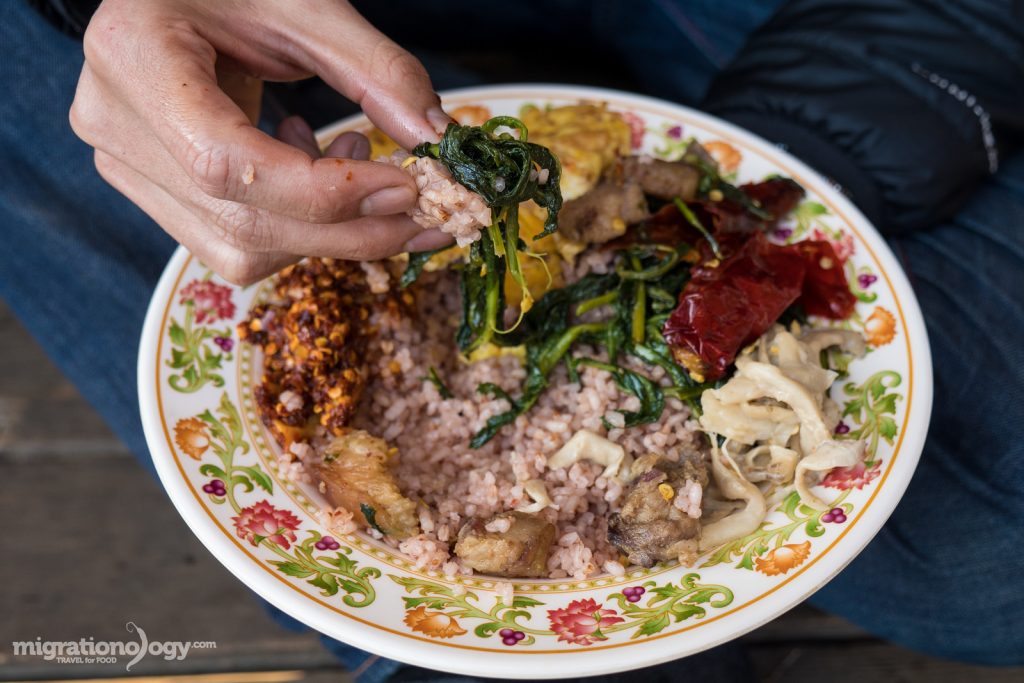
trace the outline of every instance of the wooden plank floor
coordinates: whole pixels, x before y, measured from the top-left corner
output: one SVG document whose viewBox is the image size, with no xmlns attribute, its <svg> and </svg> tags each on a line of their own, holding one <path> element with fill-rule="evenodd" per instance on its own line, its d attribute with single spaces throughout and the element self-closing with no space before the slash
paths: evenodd
<svg viewBox="0 0 1024 683">
<path fill-rule="evenodd" d="M 0 680 L 46 680 L 126 676 L 124 666 L 50 664 L 40 658 L 14 657 L 10 645 L 17 640 L 123 639 L 126 621 L 135 621 L 152 640 L 215 640 L 217 649 L 193 651 L 182 663 L 146 656 L 130 674 L 197 683 L 349 680 L 347 675 L 321 647 L 316 633 L 290 631 L 269 618 L 259 601 L 199 544 L 174 510 L 159 485 L 143 471 L 0 303 L 0 517 L 5 520 L 0 538 Z M 966 666 L 926 657 L 876 640 L 846 622 L 803 605 L 745 637 L 760 679 L 767 682 L 932 681 L 987 683 L 1024 680 L 1024 669 L 994 669 Z"/>
</svg>

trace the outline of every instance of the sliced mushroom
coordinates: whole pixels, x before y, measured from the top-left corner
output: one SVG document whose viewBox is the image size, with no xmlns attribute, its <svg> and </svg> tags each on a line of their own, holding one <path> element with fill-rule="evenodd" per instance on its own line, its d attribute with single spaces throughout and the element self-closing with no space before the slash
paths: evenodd
<svg viewBox="0 0 1024 683">
<path fill-rule="evenodd" d="M 851 466 L 864 457 L 864 442 L 833 439 L 832 431 L 836 418 L 836 407 L 826 395 L 836 373 L 821 367 L 818 354 L 822 348 L 840 345 L 854 353 L 863 350 L 863 340 L 857 335 L 835 330 L 804 334 L 804 342 L 777 325 L 750 350 L 736 359 L 736 375 L 720 389 L 705 392 L 702 397 L 701 425 L 706 431 L 724 436 L 728 441 L 749 445 L 767 445 L 795 450 L 800 457 L 793 471 L 793 481 L 805 504 L 823 509 L 827 505 L 809 490 L 820 474 L 838 466 Z M 722 471 L 737 469 L 728 454 L 723 454 L 719 466 Z"/>
<path fill-rule="evenodd" d="M 548 458 L 548 468 L 553 469 L 559 469 L 566 468 L 581 460 L 590 460 L 605 467 L 602 476 L 610 478 L 621 474 L 625 477 L 631 462 L 622 446 L 593 432 L 585 429 L 581 429 L 573 435 L 567 443 L 554 454 Z"/>
<path fill-rule="evenodd" d="M 529 479 L 522 482 L 523 491 L 528 495 L 532 502 L 528 503 L 524 502 L 514 509 L 524 513 L 536 513 L 548 507 L 558 510 L 559 506 L 552 501 L 549 495 L 544 481 L 539 479 Z"/>
<path fill-rule="evenodd" d="M 759 488 L 745 478 L 737 465 L 725 449 L 716 447 L 712 451 L 712 473 L 718 490 L 726 499 L 743 502 L 743 507 L 723 518 L 705 526 L 702 530 L 700 549 L 707 550 L 744 536 L 757 529 L 764 519 L 767 511 L 767 504 Z"/>
</svg>

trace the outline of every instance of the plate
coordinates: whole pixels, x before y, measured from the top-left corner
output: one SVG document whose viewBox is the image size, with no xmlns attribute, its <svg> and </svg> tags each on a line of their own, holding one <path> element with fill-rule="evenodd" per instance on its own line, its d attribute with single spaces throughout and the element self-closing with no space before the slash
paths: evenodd
<svg viewBox="0 0 1024 683">
<path fill-rule="evenodd" d="M 681 154 L 688 137 L 715 144 L 736 162 L 740 183 L 776 173 L 792 177 L 807 190 L 807 198 L 773 236 L 778 240 L 827 239 L 846 260 L 845 269 L 859 304 L 847 325 L 866 334 L 870 350 L 831 391 L 845 413 L 837 432 L 867 438 L 871 465 L 832 472 L 815 491 L 844 512 L 823 520 L 821 512 L 802 505 L 795 493 L 776 505 L 759 531 L 701 557 L 692 567 L 660 566 L 586 580 L 516 580 L 514 600 L 507 604 L 491 579 L 474 576 L 448 580 L 435 571 L 418 571 L 396 551 L 366 535 L 334 536 L 315 517 L 320 494 L 282 479 L 274 455 L 275 443 L 258 418 L 251 391 L 259 369 L 248 346 L 239 345 L 234 329 L 254 301 L 268 294 L 268 282 L 242 288 L 224 282 L 182 248 L 171 258 L 150 303 L 140 345 L 139 392 L 145 432 L 159 476 L 181 515 L 210 552 L 253 591 L 296 619 L 325 634 L 371 652 L 419 666 L 470 675 L 521 678 L 579 677 L 634 669 L 693 654 L 742 635 L 792 608 L 834 577 L 877 533 L 900 499 L 915 469 L 928 427 L 932 390 L 930 351 L 920 310 L 905 276 L 881 236 L 839 192 L 810 168 L 764 140 L 708 115 L 667 102 L 616 91 L 555 85 L 516 85 L 451 91 L 442 96 L 448 110 L 464 105 L 484 106 L 493 114 L 516 114 L 522 106 L 600 101 L 625 114 L 638 150 L 670 159 Z M 368 121 L 358 116 L 319 131 L 323 142 L 346 130 L 365 129 Z"/>
</svg>

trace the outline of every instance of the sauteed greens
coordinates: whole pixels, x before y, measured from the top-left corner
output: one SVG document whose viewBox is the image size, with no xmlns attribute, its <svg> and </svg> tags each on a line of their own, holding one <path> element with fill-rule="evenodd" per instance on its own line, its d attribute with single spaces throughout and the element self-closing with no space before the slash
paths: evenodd
<svg viewBox="0 0 1024 683">
<path fill-rule="evenodd" d="M 780 218 L 788 214 L 804 193 L 792 180 L 777 178 L 737 187 L 723 179 L 713 159 L 697 144 L 678 161 L 700 171 L 695 196 L 674 198 L 626 234 L 602 247 L 616 251 L 613 272 L 588 275 L 565 287 L 548 291 L 534 303 L 520 265 L 521 256 L 541 258 L 519 236 L 519 205 L 530 199 L 548 212 L 540 238 L 555 232 L 561 203 L 559 160 L 546 148 L 528 141 L 527 127 L 516 118 L 504 116 L 491 119 L 479 127 L 450 124 L 439 144 L 419 144 L 412 153 L 439 160 L 459 183 L 481 196 L 491 210 L 492 222 L 470 248 L 467 261 L 459 265 L 462 315 L 455 341 L 467 357 L 489 352 L 488 347 L 523 347 L 526 378 L 517 397 L 490 382 L 478 385 L 479 393 L 507 400 L 510 409 L 491 417 L 470 441 L 473 448 L 487 443 L 500 429 L 531 409 L 548 386 L 550 374 L 563 362 L 571 381 L 578 381 L 581 364 L 609 372 L 620 388 L 638 398 L 638 409 L 621 412 L 623 427 L 658 421 L 668 398 L 679 399 L 699 416 L 701 392 L 725 382 L 739 348 L 764 333 L 789 306 L 797 304 L 816 314 L 839 318 L 848 316 L 852 301 L 838 260 L 826 242 L 807 242 L 786 248 L 769 242 L 763 234 Z M 504 329 L 506 275 L 520 287 L 519 321 Z M 405 288 L 417 279 L 434 252 L 412 254 L 400 284 Z M 637 367 L 661 367 L 667 380 L 654 381 Z M 576 344 L 584 344 L 601 358 L 573 354 Z M 789 277 L 791 287 L 781 289 L 775 284 Z M 444 389 L 436 373 L 427 379 Z"/>
<path fill-rule="evenodd" d="M 515 331 L 501 338 L 504 345 L 524 345 L 527 376 L 520 397 L 512 397 L 493 384 L 482 384 L 478 389 L 481 393 L 506 399 L 511 409 L 490 418 L 471 440 L 472 447 L 479 447 L 488 441 L 502 428 L 530 409 L 548 385 L 548 376 L 560 362 L 565 362 L 571 380 L 578 378 L 578 365 L 588 365 L 608 371 L 621 388 L 640 399 L 639 410 L 622 412 L 625 427 L 656 421 L 661 415 L 667 397 L 679 398 L 699 413 L 698 397 L 715 383 L 696 384 L 675 361 L 661 334 L 661 327 L 675 306 L 678 297 L 689 277 L 690 264 L 682 258 L 692 251 L 686 243 L 673 248 L 662 245 L 635 245 L 618 253 L 615 271 L 607 274 L 589 274 L 571 285 L 547 292 L 523 318 L 522 323 Z M 628 355 L 646 364 L 664 368 L 671 381 L 671 386 L 662 386 L 619 362 Z M 572 348 L 578 342 L 606 351 L 606 360 L 571 355 Z M 597 321 L 589 321 L 588 313 L 599 309 L 609 312 Z"/>
<path fill-rule="evenodd" d="M 506 270 L 522 293 L 518 308 L 521 316 L 530 310 L 533 301 L 520 265 L 520 252 L 529 257 L 537 257 L 519 237 L 519 204 L 531 200 L 546 211 L 544 229 L 534 240 L 550 234 L 557 229 L 557 216 L 562 204 L 559 161 L 547 148 L 528 142 L 528 129 L 519 119 L 500 115 L 478 127 L 449 124 L 439 144 L 423 143 L 413 149 L 413 155 L 440 160 L 457 181 L 482 197 L 492 212 L 492 222 L 472 246 L 461 276 L 463 315 L 457 339 L 460 350 L 466 355 L 488 343 L 496 343 L 495 336 L 508 332 L 499 326 L 505 309 L 504 284 Z M 414 281 L 431 254 L 420 254 L 413 257 L 401 283 L 406 287 Z"/>
</svg>

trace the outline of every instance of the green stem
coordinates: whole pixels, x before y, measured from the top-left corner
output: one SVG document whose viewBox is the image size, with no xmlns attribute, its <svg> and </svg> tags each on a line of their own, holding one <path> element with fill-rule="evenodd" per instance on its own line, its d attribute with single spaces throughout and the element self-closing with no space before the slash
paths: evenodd
<svg viewBox="0 0 1024 683">
<path fill-rule="evenodd" d="M 703 225 L 692 211 L 680 197 L 676 197 L 673 201 L 676 207 L 688 222 L 703 235 L 710 245 L 715 258 L 721 260 L 722 256 L 718 242 Z"/>
<path fill-rule="evenodd" d="M 670 387 L 663 387 L 662 390 L 666 396 L 678 399 L 683 401 L 687 401 L 698 398 L 708 389 L 714 388 L 715 383 L 711 382 L 687 387 L 672 386 Z"/>
<path fill-rule="evenodd" d="M 543 374 L 547 375 L 550 371 L 568 351 L 574 342 L 581 336 L 585 334 L 597 333 L 606 330 L 607 323 L 590 323 L 577 325 L 565 331 L 557 343 L 542 356 L 538 363 L 539 368 Z"/>
<path fill-rule="evenodd" d="M 620 295 L 618 290 L 612 290 L 602 295 L 580 302 L 577 306 L 575 312 L 575 316 L 581 316 L 590 311 L 603 306 L 611 304 L 618 300 Z"/>
<path fill-rule="evenodd" d="M 647 303 L 646 288 L 646 282 L 643 280 L 637 280 L 634 295 L 634 304 L 631 319 L 631 337 L 634 344 L 643 344 L 645 335 L 645 320 Z M 635 255 L 631 255 L 630 260 L 635 273 L 641 271 L 641 265 L 639 257 Z"/>
</svg>

